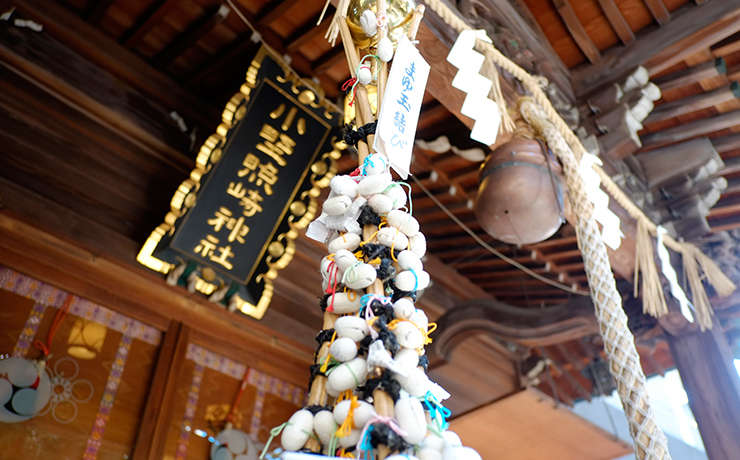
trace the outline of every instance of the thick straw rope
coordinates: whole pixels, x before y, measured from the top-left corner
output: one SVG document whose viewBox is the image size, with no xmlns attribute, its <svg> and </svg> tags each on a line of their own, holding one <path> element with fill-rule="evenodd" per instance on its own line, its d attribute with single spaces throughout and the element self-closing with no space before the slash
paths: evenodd
<svg viewBox="0 0 740 460">
<path fill-rule="evenodd" d="M 668 460 L 667 440 L 655 421 L 647 396 L 646 383 L 632 334 L 628 327 L 628 318 L 622 308 L 621 301 L 610 266 L 606 248 L 593 215 L 593 204 L 588 200 L 579 170 L 578 161 L 563 137 L 541 108 L 532 99 L 524 98 L 520 107 L 523 116 L 547 142 L 562 164 L 577 221 L 578 242 L 583 255 L 590 288 L 612 376 L 616 381 L 619 394 L 627 417 L 634 442 L 636 458 L 640 460 Z"/>
<path fill-rule="evenodd" d="M 674 251 L 681 253 L 684 259 L 684 264 L 689 268 L 687 275 L 697 313 L 697 319 L 702 330 L 712 328 L 711 316 L 712 312 L 698 270 L 692 270 L 698 261 L 708 282 L 712 285 L 720 297 L 725 297 L 731 294 L 737 287 L 719 268 L 715 263 L 705 256 L 695 246 L 677 241 L 668 235 L 664 235 L 664 241 L 666 246 Z M 534 99 L 570 146 L 578 161 L 586 151 L 579 139 L 562 119 L 552 105 L 542 88 L 546 81 L 543 77 L 531 75 L 505 56 L 491 44 L 479 40 L 477 46 L 483 50 L 487 62 L 492 62 L 504 69 L 521 81 L 532 94 Z M 599 166 L 594 165 L 593 169 L 598 173 L 603 187 L 628 213 L 632 218 L 642 224 L 641 228 L 648 231 L 652 236 L 657 236 L 657 226 L 630 199 Z M 461 18 L 442 0 L 424 0 L 426 4 L 448 24 L 460 32 L 473 29 Z M 648 289 L 648 295 L 643 295 L 647 310 L 658 317 L 667 310 L 661 307 L 664 302 L 662 289 Z M 649 271 L 647 283 L 660 286 L 660 276 L 657 268 Z M 487 77 L 495 81 L 498 75 L 487 66 L 483 69 Z M 505 127 L 510 126 L 507 111 L 503 110 Z"/>
</svg>

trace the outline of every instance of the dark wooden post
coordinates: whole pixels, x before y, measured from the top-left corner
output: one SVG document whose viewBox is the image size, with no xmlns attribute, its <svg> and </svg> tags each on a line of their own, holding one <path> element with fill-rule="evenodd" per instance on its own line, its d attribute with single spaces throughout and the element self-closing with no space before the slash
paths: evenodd
<svg viewBox="0 0 740 460">
<path fill-rule="evenodd" d="M 695 418 L 704 443 L 707 455 L 710 460 L 726 460 L 738 457 L 740 450 L 740 378 L 733 362 L 733 357 L 726 337 L 716 319 L 714 329 L 704 332 L 683 328 L 681 332 L 667 333 L 669 346 L 688 396 L 690 406 Z"/>
</svg>

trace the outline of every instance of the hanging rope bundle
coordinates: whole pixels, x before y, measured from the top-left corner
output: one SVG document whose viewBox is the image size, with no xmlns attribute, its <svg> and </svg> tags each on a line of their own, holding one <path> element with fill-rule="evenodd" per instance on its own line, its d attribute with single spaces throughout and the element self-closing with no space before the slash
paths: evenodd
<svg viewBox="0 0 740 460">
<path fill-rule="evenodd" d="M 657 424 L 648 400 L 646 382 L 632 333 L 628 327 L 628 318 L 621 306 L 621 297 L 617 289 L 604 243 L 593 215 L 594 209 L 586 194 L 575 156 L 563 137 L 541 108 L 530 98 L 523 98 L 520 104 L 521 113 L 546 140 L 549 147 L 562 163 L 577 221 L 577 234 L 585 265 L 592 297 L 612 376 L 617 384 L 617 389 L 627 417 L 634 442 L 636 455 L 639 460 L 667 460 L 671 458 L 667 448 L 667 439 Z"/>
</svg>

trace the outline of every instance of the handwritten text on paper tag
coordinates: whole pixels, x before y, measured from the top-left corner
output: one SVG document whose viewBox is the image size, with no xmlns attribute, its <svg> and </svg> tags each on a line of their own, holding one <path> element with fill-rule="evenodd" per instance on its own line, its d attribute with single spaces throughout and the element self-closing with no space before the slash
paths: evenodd
<svg viewBox="0 0 740 460">
<path fill-rule="evenodd" d="M 430 67 L 410 41 L 404 36 L 400 41 L 394 57 L 386 88 L 376 129 L 375 141 L 373 146 L 375 150 L 387 156 L 393 169 L 404 179 L 408 177 L 413 149 L 415 135 L 425 89 L 430 71 Z"/>
</svg>

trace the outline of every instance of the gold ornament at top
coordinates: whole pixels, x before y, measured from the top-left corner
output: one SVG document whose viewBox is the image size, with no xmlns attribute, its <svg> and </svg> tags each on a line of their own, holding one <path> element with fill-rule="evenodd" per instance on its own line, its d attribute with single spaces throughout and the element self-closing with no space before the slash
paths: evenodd
<svg viewBox="0 0 740 460">
<path fill-rule="evenodd" d="M 399 41 L 403 35 L 407 35 L 411 25 L 413 13 L 416 7 L 416 2 L 413 0 L 388 0 L 386 6 L 388 37 L 391 41 L 395 49 Z M 377 32 L 374 36 L 369 37 L 364 30 L 359 19 L 367 9 L 377 14 L 377 0 L 352 0 L 349 5 L 347 16 L 347 21 L 355 46 L 363 50 L 368 50 L 377 46 L 378 36 Z"/>
</svg>

